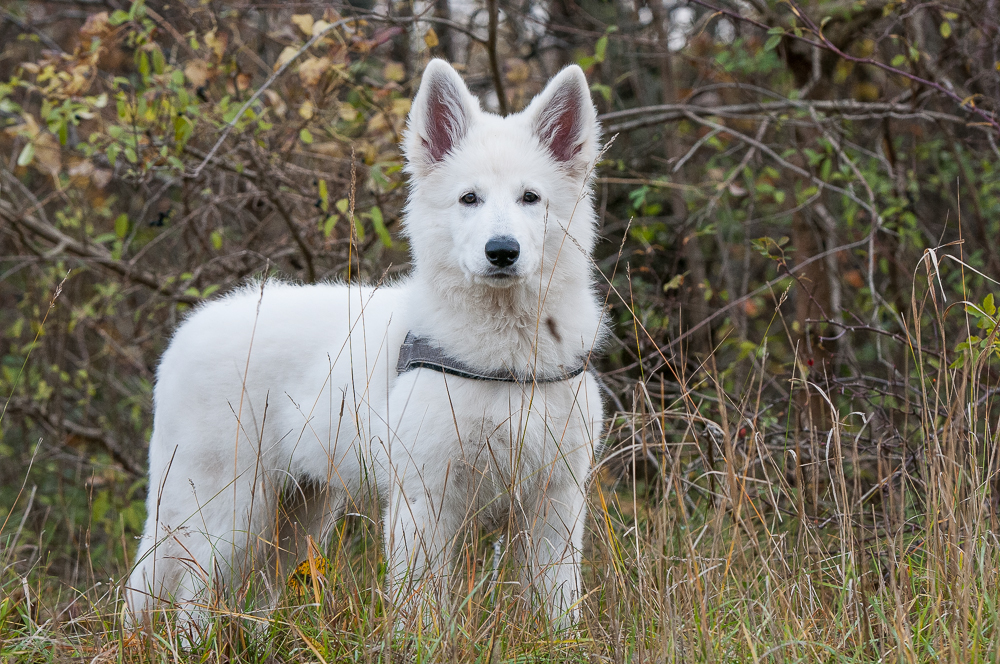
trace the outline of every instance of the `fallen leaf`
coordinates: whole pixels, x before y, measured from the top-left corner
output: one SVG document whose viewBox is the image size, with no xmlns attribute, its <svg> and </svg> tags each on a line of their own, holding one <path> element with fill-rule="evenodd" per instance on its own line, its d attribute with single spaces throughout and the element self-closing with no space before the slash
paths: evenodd
<svg viewBox="0 0 1000 664">
<path fill-rule="evenodd" d="M 439 45 L 439 40 L 433 28 L 431 26 L 428 30 L 424 37 L 424 41 L 428 48 L 433 48 Z"/>
<path fill-rule="evenodd" d="M 298 52 L 298 48 L 291 46 L 287 46 L 282 51 L 276 61 L 273 69 L 276 71 L 282 66 L 292 60 Z"/>
<path fill-rule="evenodd" d="M 310 57 L 299 66 L 299 76 L 304 86 L 310 87 L 315 86 L 319 81 L 322 75 L 329 69 L 331 62 L 329 58 L 325 57 L 320 58 Z"/>
<path fill-rule="evenodd" d="M 312 14 L 297 14 L 291 16 L 291 22 L 297 26 L 306 36 L 313 36 L 314 20 Z"/>
<path fill-rule="evenodd" d="M 284 118 L 287 112 L 287 106 L 281 96 L 273 90 L 269 89 L 265 90 L 264 94 L 274 111 L 280 118 Z"/>
<path fill-rule="evenodd" d="M 860 271 L 856 270 L 849 270 L 844 275 L 844 279 L 853 287 L 857 289 L 864 287 L 865 283 Z"/>
<path fill-rule="evenodd" d="M 86 185 L 86 181 L 90 179 L 95 169 L 93 163 L 88 160 L 83 160 L 69 168 L 67 172 L 71 179 L 72 183 L 78 186 Z"/>
<path fill-rule="evenodd" d="M 306 100 L 300 107 L 298 112 L 300 116 L 304 119 L 308 120 L 312 118 L 314 114 L 314 106 L 311 100 Z"/>
<path fill-rule="evenodd" d="M 207 46 L 214 51 L 217 58 L 221 60 L 225 50 L 228 41 L 228 37 L 225 33 L 219 34 L 216 30 L 212 30 L 204 36 L 204 41 Z"/>
<path fill-rule="evenodd" d="M 109 169 L 104 169 L 96 168 L 91 175 L 91 179 L 94 185 L 99 189 L 104 189 L 111 181 L 113 175 L 113 171 Z"/>
<path fill-rule="evenodd" d="M 84 24 L 79 31 L 80 35 L 85 38 L 98 36 L 102 36 L 110 30 L 109 21 L 109 15 L 107 11 L 90 14 Z"/>
<path fill-rule="evenodd" d="M 35 163 L 45 172 L 55 178 L 61 170 L 61 150 L 57 139 L 50 133 L 40 133 L 34 141 L 35 153 Z"/>
<path fill-rule="evenodd" d="M 200 59 L 194 59 L 187 62 L 184 68 L 185 75 L 195 88 L 203 86 L 207 81 L 209 73 L 208 63 Z"/>
<path fill-rule="evenodd" d="M 384 68 L 384 75 L 386 79 L 397 82 L 403 81 L 405 77 L 405 68 L 401 63 L 395 62 L 388 62 Z"/>
<path fill-rule="evenodd" d="M 411 109 L 411 100 L 407 98 L 394 99 L 392 105 L 392 112 L 401 118 L 405 118 Z"/>
<path fill-rule="evenodd" d="M 531 71 L 527 62 L 519 58 L 509 58 L 506 63 L 507 72 L 506 77 L 510 84 L 515 85 L 520 85 L 525 83 L 529 80 Z"/>
</svg>

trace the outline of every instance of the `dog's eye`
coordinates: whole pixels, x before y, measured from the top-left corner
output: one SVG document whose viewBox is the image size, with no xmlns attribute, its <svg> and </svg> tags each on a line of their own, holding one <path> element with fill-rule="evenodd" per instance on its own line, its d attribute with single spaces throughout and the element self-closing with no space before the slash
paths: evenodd
<svg viewBox="0 0 1000 664">
<path fill-rule="evenodd" d="M 460 202 L 465 205 L 475 205 L 479 200 L 476 194 L 472 192 L 468 192 L 460 198 Z"/>
<path fill-rule="evenodd" d="M 525 191 L 522 197 L 522 201 L 525 203 L 530 204 L 536 203 L 539 199 L 539 196 L 534 192 L 529 190 L 530 191 Z"/>
</svg>

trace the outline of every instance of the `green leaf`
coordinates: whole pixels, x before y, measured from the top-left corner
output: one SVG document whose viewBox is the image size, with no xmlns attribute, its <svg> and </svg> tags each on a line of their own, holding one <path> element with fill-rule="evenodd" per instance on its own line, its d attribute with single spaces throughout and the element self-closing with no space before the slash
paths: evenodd
<svg viewBox="0 0 1000 664">
<path fill-rule="evenodd" d="M 598 40 L 595 46 L 595 53 L 594 58 L 597 63 L 603 62 L 605 58 L 608 41 L 607 34 Z"/>
<path fill-rule="evenodd" d="M 175 142 L 179 144 L 178 149 L 186 143 L 193 133 L 194 124 L 190 119 L 182 115 L 175 117 L 174 122 Z"/>
<path fill-rule="evenodd" d="M 891 62 L 892 66 L 897 68 L 903 66 L 907 60 L 906 56 L 902 54 L 897 54 L 899 55 L 894 56 Z"/>
<path fill-rule="evenodd" d="M 112 26 L 116 26 L 120 25 L 125 22 L 130 20 L 129 14 L 122 10 L 115 10 L 111 15 L 108 22 Z"/>
<path fill-rule="evenodd" d="M 667 283 L 663 285 L 662 290 L 665 292 L 678 289 L 683 285 L 685 277 L 689 273 L 687 272 L 680 274 L 678 274 L 671 278 Z"/>
<path fill-rule="evenodd" d="M 165 60 L 162 51 L 158 47 L 153 49 L 152 55 L 153 61 L 153 69 L 156 74 L 163 74 L 165 67 Z"/>
<path fill-rule="evenodd" d="M 313 141 L 313 137 L 307 128 L 303 127 L 300 131 L 299 136 L 301 141 L 306 144 L 311 144 Z"/>
<path fill-rule="evenodd" d="M 775 49 L 782 39 L 782 35 L 776 34 L 768 38 L 767 42 L 765 43 L 764 50 L 769 51 Z"/>
<path fill-rule="evenodd" d="M 369 212 L 376 233 L 384 245 L 388 248 L 392 248 L 392 239 L 384 223 L 382 212 L 378 206 L 373 206 Z"/>
<path fill-rule="evenodd" d="M 591 91 L 599 93 L 605 100 L 605 101 L 611 102 L 612 91 L 611 87 L 603 84 L 595 83 L 590 86 Z"/>
<path fill-rule="evenodd" d="M 116 218 L 114 227 L 115 229 L 115 235 L 120 238 L 124 238 L 127 234 L 129 229 L 129 223 L 128 216 L 123 213 Z"/>
<path fill-rule="evenodd" d="M 343 198 L 338 200 L 335 204 L 336 209 L 342 214 L 347 214 L 349 206 L 349 199 Z"/>
<path fill-rule="evenodd" d="M 34 159 L 35 149 L 33 143 L 29 142 L 24 146 L 19 155 L 17 161 L 17 166 L 27 166 Z"/>
<path fill-rule="evenodd" d="M 987 314 L 992 316 L 996 313 L 997 309 L 994 299 L 994 295 L 991 293 L 984 298 L 983 303 L 983 307 Z"/>
<path fill-rule="evenodd" d="M 214 230 L 210 235 L 211 244 L 216 251 L 221 250 L 223 243 L 223 238 L 222 233 L 218 230 Z"/>
<path fill-rule="evenodd" d="M 319 180 L 318 188 L 320 207 L 323 212 L 329 212 L 329 201 L 327 184 L 325 180 Z"/>
<path fill-rule="evenodd" d="M 329 216 L 324 222 L 322 227 L 324 235 L 324 237 L 328 237 L 331 235 L 332 231 L 336 224 L 339 219 L 338 215 L 334 214 Z"/>
<path fill-rule="evenodd" d="M 950 23 L 947 21 L 943 21 L 940 26 L 940 33 L 942 37 L 946 39 L 950 37 L 952 33 L 952 29 Z"/>
</svg>

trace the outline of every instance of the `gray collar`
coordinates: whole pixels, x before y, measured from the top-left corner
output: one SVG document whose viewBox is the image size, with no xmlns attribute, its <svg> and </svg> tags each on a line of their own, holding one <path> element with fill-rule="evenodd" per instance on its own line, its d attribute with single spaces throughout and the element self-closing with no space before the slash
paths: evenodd
<svg viewBox="0 0 1000 664">
<path fill-rule="evenodd" d="M 468 379 L 492 381 L 524 383 L 551 383 L 569 379 L 583 373 L 586 368 L 584 363 L 558 374 L 550 376 L 520 375 L 510 369 L 488 370 L 484 371 L 474 368 L 455 358 L 448 356 L 446 352 L 425 338 L 418 337 L 409 331 L 400 349 L 397 367 L 397 375 L 418 368 L 425 368 Z"/>
</svg>

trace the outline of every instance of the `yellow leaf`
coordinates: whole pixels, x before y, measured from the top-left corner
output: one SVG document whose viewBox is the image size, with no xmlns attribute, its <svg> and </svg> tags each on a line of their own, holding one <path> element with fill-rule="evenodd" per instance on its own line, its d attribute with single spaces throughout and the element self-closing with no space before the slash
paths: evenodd
<svg viewBox="0 0 1000 664">
<path fill-rule="evenodd" d="M 307 36 L 312 36 L 314 27 L 314 18 L 309 14 L 296 14 L 291 17 L 292 23 L 299 27 L 300 30 Z"/>
<path fill-rule="evenodd" d="M 400 117 L 406 117 L 410 110 L 411 106 L 411 100 L 407 98 L 394 99 L 392 105 L 392 112 Z"/>
<path fill-rule="evenodd" d="M 224 34 L 218 35 L 215 29 L 205 35 L 204 40 L 205 44 L 211 49 L 213 50 L 217 58 L 221 59 L 224 53 L 229 38 Z"/>
<path fill-rule="evenodd" d="M 284 118 L 287 112 L 287 106 L 281 96 L 273 90 L 269 89 L 263 93 L 279 118 Z"/>
<path fill-rule="evenodd" d="M 8 127 L 4 130 L 7 135 L 14 136 L 22 135 L 34 140 L 40 130 L 39 125 L 31 114 L 26 113 L 21 116 L 25 123 L 18 125 L 13 125 Z"/>
<path fill-rule="evenodd" d="M 310 57 L 299 66 L 299 76 L 304 86 L 310 87 L 315 86 L 319 81 L 321 77 L 329 68 L 331 64 L 330 58 L 324 57 L 320 58 Z"/>
<path fill-rule="evenodd" d="M 45 172 L 55 178 L 61 169 L 61 151 L 57 140 L 51 133 L 40 133 L 34 142 L 35 148 L 35 163 Z"/>
<path fill-rule="evenodd" d="M 323 20 L 319 20 L 314 23 L 312 30 L 312 34 L 313 36 L 321 34 L 331 25 L 329 23 Z"/>
<path fill-rule="evenodd" d="M 397 82 L 403 81 L 405 77 L 405 68 L 401 63 L 395 62 L 388 62 L 385 66 L 384 71 L 384 75 L 386 79 Z"/>
<path fill-rule="evenodd" d="M 88 160 L 83 160 L 70 167 L 67 172 L 71 179 L 71 183 L 76 186 L 86 186 L 95 170 L 94 165 Z"/>
<path fill-rule="evenodd" d="M 431 26 L 428 30 L 424 37 L 424 41 L 428 48 L 433 48 L 439 45 L 439 40 L 433 28 Z"/>
<path fill-rule="evenodd" d="M 343 145 L 336 141 L 324 141 L 326 142 L 313 143 L 310 147 L 311 151 L 334 157 L 341 157 L 345 155 L 345 150 Z"/>
<path fill-rule="evenodd" d="M 507 80 L 514 85 L 520 85 L 525 83 L 529 80 L 531 72 L 530 67 L 527 62 L 519 58 L 512 58 L 507 60 Z"/>
<path fill-rule="evenodd" d="M 201 87 L 207 82 L 209 71 L 207 62 L 200 59 L 189 60 L 185 65 L 184 70 L 185 75 L 194 87 Z"/>
<path fill-rule="evenodd" d="M 299 109 L 299 115 L 304 119 L 308 120 L 312 118 L 314 114 L 314 105 L 310 100 L 306 100 Z"/>
<path fill-rule="evenodd" d="M 103 12 L 95 13 L 88 16 L 84 24 L 80 29 L 80 34 L 84 37 L 103 36 L 110 30 L 109 21 L 109 13 L 105 11 Z"/>
<path fill-rule="evenodd" d="M 292 46 L 288 46 L 283 49 L 274 65 L 274 69 L 275 71 L 288 62 L 298 53 L 298 48 Z"/>
<path fill-rule="evenodd" d="M 685 272 L 685 273 L 676 275 L 665 284 L 663 286 L 663 291 L 667 292 L 671 290 L 679 289 L 683 285 L 685 277 L 689 273 Z"/>
</svg>

